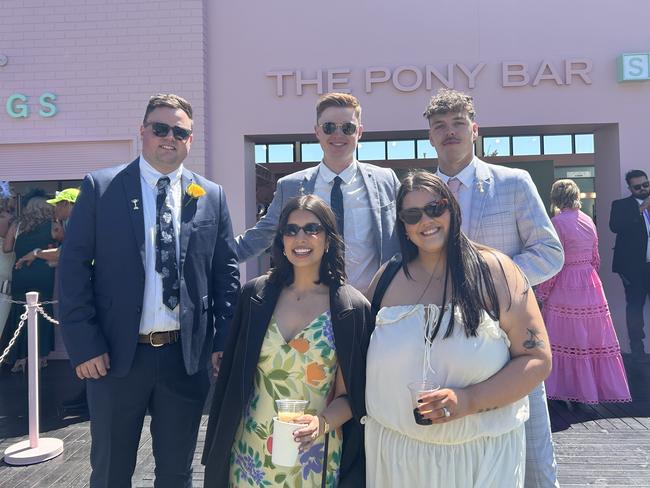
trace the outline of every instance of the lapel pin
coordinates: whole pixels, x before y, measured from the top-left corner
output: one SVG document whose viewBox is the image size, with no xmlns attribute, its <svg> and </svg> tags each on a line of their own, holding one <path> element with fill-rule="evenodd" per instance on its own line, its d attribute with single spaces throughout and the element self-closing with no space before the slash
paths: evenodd
<svg viewBox="0 0 650 488">
<path fill-rule="evenodd" d="M 479 180 L 477 183 L 477 187 L 480 193 L 484 193 L 483 182 Z"/>
<path fill-rule="evenodd" d="M 139 204 L 139 199 L 132 199 L 131 202 L 133 205 L 133 210 L 139 210 L 138 202 Z"/>
</svg>

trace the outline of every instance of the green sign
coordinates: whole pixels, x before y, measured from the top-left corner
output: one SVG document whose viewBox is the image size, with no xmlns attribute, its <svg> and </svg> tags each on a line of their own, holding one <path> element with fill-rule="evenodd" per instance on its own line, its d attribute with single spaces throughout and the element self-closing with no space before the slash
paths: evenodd
<svg viewBox="0 0 650 488">
<path fill-rule="evenodd" d="M 629 53 L 627 54 L 622 54 L 618 60 L 618 66 L 619 70 L 618 77 L 618 82 L 639 81 L 645 81 L 650 80 L 650 53 Z"/>
<path fill-rule="evenodd" d="M 13 118 L 25 118 L 29 117 L 30 113 L 29 97 L 27 95 L 20 93 L 14 93 L 7 98 L 6 105 L 6 111 L 9 116 Z M 58 110 L 57 106 L 54 103 L 57 97 L 54 93 L 47 92 L 40 95 L 38 99 L 39 105 L 38 114 L 42 117 L 47 118 L 52 117 L 57 114 Z"/>
</svg>

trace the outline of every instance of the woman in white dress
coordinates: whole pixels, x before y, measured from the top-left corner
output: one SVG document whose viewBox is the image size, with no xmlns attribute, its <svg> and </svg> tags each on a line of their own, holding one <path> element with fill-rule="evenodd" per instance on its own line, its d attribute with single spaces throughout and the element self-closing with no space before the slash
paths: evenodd
<svg viewBox="0 0 650 488">
<path fill-rule="evenodd" d="M 365 427 L 367 472 L 367 485 L 375 488 L 403 486 L 414 487 L 494 488 L 523 487 L 525 463 L 525 442 L 524 423 L 528 416 L 527 394 L 550 374 L 551 358 L 547 335 L 533 292 L 523 274 L 509 258 L 497 251 L 474 244 L 461 231 L 460 207 L 446 185 L 431 173 L 420 171 L 410 175 L 403 181 L 397 197 L 398 231 L 402 254 L 401 265 L 394 260 L 380 269 L 369 290 L 378 313 L 368 352 L 366 395 L 367 414 Z M 424 380 L 440 385 L 439 390 L 419 395 L 419 407 L 414 409 L 407 384 Z"/>
</svg>

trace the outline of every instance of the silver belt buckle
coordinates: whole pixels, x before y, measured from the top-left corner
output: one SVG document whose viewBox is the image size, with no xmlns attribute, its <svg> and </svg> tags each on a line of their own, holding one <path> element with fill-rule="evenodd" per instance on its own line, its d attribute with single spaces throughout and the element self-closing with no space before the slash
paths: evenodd
<svg viewBox="0 0 650 488">
<path fill-rule="evenodd" d="M 152 347 L 161 347 L 165 344 L 159 343 L 161 344 L 157 344 L 153 342 L 153 334 L 158 332 L 153 331 L 149 333 L 149 342 Z"/>
</svg>

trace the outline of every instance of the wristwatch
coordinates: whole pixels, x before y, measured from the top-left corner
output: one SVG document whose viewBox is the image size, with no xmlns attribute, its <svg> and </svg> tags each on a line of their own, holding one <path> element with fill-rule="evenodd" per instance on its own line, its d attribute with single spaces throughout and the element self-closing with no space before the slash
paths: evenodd
<svg viewBox="0 0 650 488">
<path fill-rule="evenodd" d="M 34 257 L 38 258 L 38 252 L 42 251 L 41 250 L 41 248 L 37 248 L 33 250 L 33 253 Z"/>
<path fill-rule="evenodd" d="M 329 433 L 330 431 L 330 427 L 329 423 L 326 418 L 322 413 L 320 416 L 321 420 L 322 418 L 323 425 L 323 429 L 322 434 L 325 435 Z"/>
</svg>

